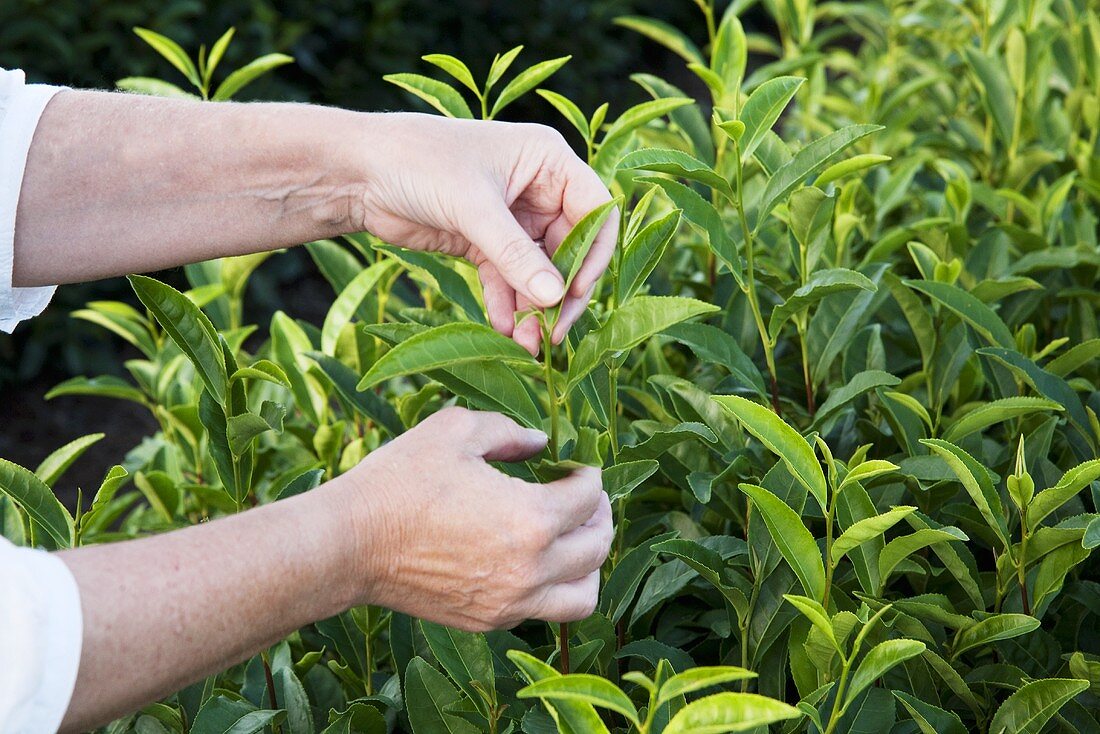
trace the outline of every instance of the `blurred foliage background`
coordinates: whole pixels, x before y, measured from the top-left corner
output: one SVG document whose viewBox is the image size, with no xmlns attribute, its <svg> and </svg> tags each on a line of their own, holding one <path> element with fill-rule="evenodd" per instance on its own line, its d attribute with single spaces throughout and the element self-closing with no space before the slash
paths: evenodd
<svg viewBox="0 0 1100 734">
<path fill-rule="evenodd" d="M 284 52 L 297 60 L 246 88 L 242 100 L 295 100 L 366 110 L 411 109 L 417 102 L 381 78 L 386 73 L 430 69 L 419 57 L 427 53 L 444 52 L 469 61 L 478 75 L 485 70 L 495 53 L 523 43 L 527 63 L 570 53 L 584 62 L 565 65 L 551 85 L 590 110 L 607 100 L 615 110 L 648 98 L 629 78 L 630 72 L 649 71 L 681 83 L 685 89 L 705 95 L 705 90 L 665 52 L 611 21 L 621 14 L 640 13 L 683 25 L 695 10 L 690 3 L 668 3 L 661 0 L 458 0 L 169 0 L 1 0 L 0 5 L 0 68 L 23 68 L 31 81 L 110 90 L 116 80 L 129 76 L 151 76 L 179 82 L 179 74 L 132 33 L 133 26 L 145 26 L 175 39 L 190 52 L 215 40 L 230 25 L 238 29 L 222 68 L 234 68 L 263 53 Z M 47 314 L 21 327 L 14 336 L 0 334 L 0 423 L 10 426 L 17 387 L 22 400 L 34 399 L 52 384 L 71 375 L 121 371 L 119 356 L 105 331 L 66 316 L 92 299 L 132 297 L 122 281 L 105 282 L 61 287 Z M 254 283 L 249 302 L 261 324 L 277 307 L 310 318 L 313 266 L 301 252 L 270 260 Z M 533 95 L 510 108 L 505 118 L 558 124 L 557 112 Z M 328 291 L 319 283 L 317 308 L 327 307 Z M 292 284 L 295 303 L 284 302 Z"/>
</svg>

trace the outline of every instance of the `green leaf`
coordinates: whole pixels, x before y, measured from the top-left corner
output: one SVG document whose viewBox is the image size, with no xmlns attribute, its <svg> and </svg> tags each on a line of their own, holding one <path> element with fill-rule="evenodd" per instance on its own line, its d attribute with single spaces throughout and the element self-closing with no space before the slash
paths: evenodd
<svg viewBox="0 0 1100 734">
<path fill-rule="evenodd" d="M 664 734 L 721 734 L 725 732 L 745 732 L 783 720 L 799 718 L 803 715 L 797 708 L 759 694 L 725 692 L 705 697 L 689 704 L 675 714 L 664 729 Z"/>
<path fill-rule="evenodd" d="M 658 43 L 679 56 L 689 63 L 704 63 L 704 58 L 695 43 L 678 29 L 663 21 L 652 18 L 637 16 L 621 16 L 614 20 L 615 24 L 632 30 Z"/>
<path fill-rule="evenodd" d="M 556 699 L 554 700 L 543 700 L 543 704 L 560 726 L 562 731 L 571 732 L 575 734 L 609 734 L 607 727 L 590 703 L 571 699 Z M 533 684 L 543 680 L 558 678 L 561 674 L 542 661 L 527 653 L 515 649 L 508 651 L 507 656 L 528 682 Z"/>
<path fill-rule="evenodd" d="M 627 351 L 675 324 L 703 315 L 719 311 L 718 307 L 695 299 L 664 296 L 639 296 L 612 312 L 603 326 L 586 334 L 577 347 L 570 364 L 569 371 L 568 389 L 572 390 L 583 378 L 609 356 Z"/>
<path fill-rule="evenodd" d="M 404 699 L 414 734 L 475 734 L 478 730 L 474 725 L 450 712 L 450 708 L 461 700 L 458 692 L 445 677 L 420 657 L 414 657 L 406 669 Z"/>
<path fill-rule="evenodd" d="M 448 117 L 466 119 L 472 119 L 473 115 L 466 102 L 458 91 L 448 84 L 421 75 L 408 73 L 384 75 L 384 80 L 394 84 L 420 98 Z"/>
<path fill-rule="evenodd" d="M 502 54 L 495 55 L 488 74 L 485 89 L 486 95 L 496 83 L 500 80 L 510 67 L 519 53 L 523 50 L 523 46 L 519 45 Z"/>
<path fill-rule="evenodd" d="M 137 35 L 182 73 L 197 87 L 201 88 L 202 84 L 197 69 L 188 54 L 172 39 L 148 29 L 134 26 L 133 31 Z"/>
<path fill-rule="evenodd" d="M 90 447 L 105 437 L 104 433 L 96 433 L 80 437 L 68 443 L 54 451 L 43 460 L 35 470 L 34 474 L 46 485 L 52 487 L 68 468 Z"/>
<path fill-rule="evenodd" d="M 755 228 L 759 228 L 773 208 L 809 177 L 828 164 L 831 159 L 862 138 L 883 128 L 877 125 L 864 124 L 848 126 L 820 138 L 805 146 L 772 175 L 765 187 L 757 213 Z"/>
<path fill-rule="evenodd" d="M 492 655 L 484 635 L 465 632 L 422 620 L 421 627 L 428 644 L 436 658 L 453 680 L 484 716 L 488 717 L 490 713 L 488 704 L 478 689 L 490 695 L 494 701 L 496 694 Z"/>
<path fill-rule="evenodd" d="M 26 512 L 34 522 L 48 534 L 58 548 L 66 548 L 72 546 L 73 521 L 67 510 L 56 497 L 50 488 L 32 472 L 7 460 L 0 459 L 0 494 L 7 496 Z"/>
<path fill-rule="evenodd" d="M 360 305 L 382 280 L 388 276 L 397 266 L 397 260 L 387 259 L 376 263 L 360 272 L 340 293 L 331 306 L 324 320 L 321 339 L 322 351 L 330 355 L 335 355 L 335 350 L 340 334 L 355 314 Z"/>
<path fill-rule="evenodd" d="M 681 221 L 681 210 L 675 210 L 650 223 L 626 244 L 621 255 L 618 278 L 617 302 L 621 304 L 630 300 L 640 289 L 660 261 L 677 230 Z"/>
<path fill-rule="evenodd" d="M 749 96 L 741 110 L 740 119 L 745 125 L 745 131 L 742 136 L 740 146 L 742 160 L 748 161 L 762 141 L 766 132 L 770 131 L 801 85 L 805 82 L 805 78 L 785 76 L 768 80 L 755 89 Z"/>
<path fill-rule="evenodd" d="M 582 112 L 572 100 L 556 92 L 544 89 L 537 89 L 536 93 L 546 100 L 560 112 L 580 133 L 586 141 L 592 136 L 588 121 Z"/>
<path fill-rule="evenodd" d="M 190 730 L 191 734 L 255 734 L 262 731 L 269 725 L 283 721 L 287 712 L 280 710 L 260 710 L 246 701 L 236 700 L 220 695 L 216 695 L 206 700 L 197 714 Z"/>
<path fill-rule="evenodd" d="M 730 201 L 735 197 L 728 181 L 708 165 L 687 153 L 678 150 L 659 148 L 643 148 L 627 155 L 619 162 L 618 167 L 624 169 L 639 169 L 659 172 L 701 183 L 721 193 Z"/>
<path fill-rule="evenodd" d="M 885 545 L 879 554 L 879 567 L 880 583 L 885 585 L 889 577 L 900 563 L 910 555 L 921 549 L 938 543 L 968 540 L 967 536 L 955 528 L 947 529 L 940 529 L 922 528 L 913 533 L 896 538 Z"/>
<path fill-rule="evenodd" d="M 836 268 L 814 272 L 806 283 L 795 290 L 785 302 L 774 309 L 770 317 L 768 331 L 773 341 L 777 339 L 780 330 L 787 320 L 799 314 L 830 294 L 851 290 L 860 289 L 873 292 L 877 290 L 877 286 L 865 276 L 855 271 L 842 268 Z"/>
<path fill-rule="evenodd" d="M 756 673 L 737 666 L 700 666 L 674 675 L 670 678 L 660 687 L 655 705 L 659 707 L 666 702 L 690 693 L 729 682 L 743 680 L 757 677 Z"/>
<path fill-rule="evenodd" d="M 558 700 L 567 700 L 578 701 L 614 711 L 622 715 L 637 726 L 641 726 L 637 710 L 628 697 L 616 686 L 606 679 L 595 675 L 583 674 L 571 674 L 539 680 L 520 690 L 517 694 L 520 699 L 537 697 Z"/>
<path fill-rule="evenodd" d="M 357 387 L 361 391 L 396 377 L 472 363 L 499 360 L 509 363 L 535 365 L 535 361 L 525 349 L 487 326 L 471 323 L 457 322 L 429 329 L 404 340 L 379 359 L 362 378 Z"/>
<path fill-rule="evenodd" d="M 743 593 L 726 582 L 724 575 L 726 564 L 720 553 L 694 541 L 676 538 L 652 544 L 651 548 L 655 551 L 676 557 L 707 581 L 715 586 L 739 616 L 747 611 L 748 603 Z"/>
<path fill-rule="evenodd" d="M 259 380 L 290 388 L 290 382 L 284 370 L 276 364 L 266 359 L 259 359 L 249 366 L 237 369 L 229 378 L 230 385 L 239 380 Z"/>
<path fill-rule="evenodd" d="M 227 435 L 230 449 L 234 456 L 242 456 L 247 450 L 255 438 L 269 431 L 281 432 L 283 428 L 283 421 L 286 415 L 285 407 L 270 401 L 264 401 L 260 414 L 246 412 L 227 418 Z"/>
<path fill-rule="evenodd" d="M 1041 521 L 1058 509 L 1082 490 L 1100 477 L 1100 459 L 1086 462 L 1065 472 L 1056 485 L 1037 494 L 1028 505 L 1026 513 L 1028 527 L 1033 529 L 1037 527 Z"/>
<path fill-rule="evenodd" d="M 769 409 L 747 399 L 735 396 L 716 396 L 712 398 L 739 419 L 747 430 L 758 439 L 773 453 L 778 455 L 791 473 L 816 499 L 823 512 L 827 509 L 827 486 L 824 474 L 811 445 L 795 430 Z"/>
<path fill-rule="evenodd" d="M 802 613 L 813 625 L 830 643 L 835 650 L 843 656 L 844 651 L 837 641 L 833 624 L 827 612 L 820 602 L 805 596 L 784 594 L 783 598 Z"/>
<path fill-rule="evenodd" d="M 979 647 L 984 646 L 996 641 L 1008 639 L 1030 633 L 1040 626 L 1040 621 L 1028 615 L 1020 614 L 997 614 L 986 618 L 967 628 L 961 630 L 957 633 L 952 646 L 952 659 L 956 658 L 964 652 Z"/>
<path fill-rule="evenodd" d="M 314 734 L 314 726 L 313 717 L 308 696 L 302 683 L 295 674 L 292 667 L 286 666 L 277 669 L 274 673 L 274 686 L 277 705 L 286 711 L 286 716 L 281 725 L 281 730 L 287 734 Z"/>
<path fill-rule="evenodd" d="M 833 543 L 831 547 L 833 565 L 837 564 L 848 552 L 866 542 L 882 535 L 905 517 L 915 511 L 916 507 L 906 506 L 899 506 L 881 514 L 859 520 L 846 529 Z"/>
<path fill-rule="evenodd" d="M 461 309 L 469 320 L 481 324 L 486 323 L 483 305 L 475 295 L 466 279 L 460 271 L 464 269 L 473 270 L 464 260 L 433 253 L 385 245 L 376 245 L 375 249 L 380 250 L 399 260 L 407 266 L 415 277 L 423 280 L 436 289 L 448 300 Z"/>
<path fill-rule="evenodd" d="M 714 206 L 692 189 L 679 182 L 659 177 L 638 177 L 636 182 L 658 185 L 677 208 L 681 209 L 684 217 L 707 236 L 710 248 L 722 263 L 726 265 L 740 285 L 743 281 L 741 259 L 734 242 L 728 233 L 722 217 Z"/>
<path fill-rule="evenodd" d="M 601 142 L 601 150 L 605 147 L 611 149 L 610 143 L 631 133 L 640 127 L 681 107 L 691 104 L 695 101 L 689 98 L 670 97 L 652 100 L 638 104 L 628 109 L 609 126 Z"/>
<path fill-rule="evenodd" d="M 118 90 L 129 92 L 167 98 L 195 100 L 200 99 L 199 96 L 185 91 L 176 85 L 159 79 L 144 77 L 127 77 L 117 81 L 115 85 Z"/>
<path fill-rule="evenodd" d="M 167 285 L 148 277 L 132 274 L 128 279 L 137 296 L 190 361 L 210 393 L 221 403 L 225 401 L 228 380 L 223 353 L 218 341 L 218 335 L 209 319 L 183 294 Z"/>
<path fill-rule="evenodd" d="M 211 76 L 217 68 L 235 34 L 235 27 L 229 27 L 223 34 L 212 46 L 205 65 L 205 71 L 203 81 L 208 87 Z"/>
<path fill-rule="evenodd" d="M 453 56 L 445 54 L 430 54 L 420 57 L 425 61 L 432 64 L 445 71 L 475 94 L 481 94 L 470 70 L 465 63 Z"/>
<path fill-rule="evenodd" d="M 294 62 L 293 57 L 279 53 L 273 53 L 259 57 L 228 75 L 219 86 L 212 98 L 215 101 L 222 101 L 231 99 L 243 88 L 265 74 L 281 66 Z"/>
<path fill-rule="evenodd" d="M 603 470 L 603 486 L 612 503 L 629 496 L 630 493 L 659 469 L 659 463 L 652 459 L 647 459 L 620 463 Z"/>
<path fill-rule="evenodd" d="M 890 462 L 881 460 L 870 460 L 860 464 L 852 469 L 844 478 L 841 482 L 838 488 L 838 493 L 842 492 L 846 487 L 856 482 L 864 482 L 878 476 L 898 470 L 898 466 Z"/>
<path fill-rule="evenodd" d="M 904 692 L 895 690 L 891 692 L 902 705 L 919 728 L 922 734 L 967 734 L 967 730 L 958 715 L 953 712 L 946 711 Z"/>
<path fill-rule="evenodd" d="M 766 388 L 759 369 L 752 360 L 729 333 L 716 327 L 699 323 L 685 323 L 673 326 L 665 330 L 664 334 L 689 347 L 701 361 L 716 363 L 723 367 L 744 386 L 751 389 L 763 399 L 766 395 Z"/>
<path fill-rule="evenodd" d="M 612 211 L 617 207 L 621 200 L 614 199 L 596 207 L 583 216 L 564 238 L 553 254 L 551 260 L 563 278 L 565 291 L 568 291 L 575 277 L 583 265 L 586 257 L 593 243 Z"/>
<path fill-rule="evenodd" d="M 518 98 L 540 84 L 552 75 L 571 59 L 571 55 L 540 62 L 529 67 L 515 77 L 504 88 L 496 100 L 489 114 L 490 119 L 495 118 L 505 107 Z"/>
<path fill-rule="evenodd" d="M 1016 101 L 1016 95 L 1004 68 L 1003 61 L 994 58 L 969 45 L 963 48 L 964 56 L 980 82 L 983 102 L 992 118 L 1001 141 L 1006 147 L 1012 143 L 1013 129 Z"/>
<path fill-rule="evenodd" d="M 1090 684 L 1085 680 L 1050 678 L 1028 682 L 1003 702 L 994 715 L 989 727 L 990 734 L 1038 734 L 1062 707 L 1074 697 L 1088 688 Z"/>
<path fill-rule="evenodd" d="M 907 280 L 903 283 L 910 288 L 924 293 L 960 317 L 991 344 L 1009 349 L 1015 349 L 1015 341 L 1011 332 L 1000 317 L 988 306 L 969 293 L 953 285 L 928 280 Z"/>
<path fill-rule="evenodd" d="M 823 187 L 845 176 L 858 172 L 887 161 L 892 160 L 890 156 L 878 154 L 860 154 L 846 160 L 833 164 L 823 171 L 814 181 L 814 186 Z"/>
<path fill-rule="evenodd" d="M 825 590 L 825 573 L 821 553 L 816 542 L 798 514 L 787 504 L 763 487 L 749 484 L 740 484 L 739 488 L 751 499 L 763 518 L 772 538 L 783 557 L 791 567 L 802 584 L 807 595 L 819 601 L 823 599 Z"/>
<path fill-rule="evenodd" d="M 842 409 L 861 396 L 869 392 L 885 387 L 892 387 L 900 384 L 901 380 L 893 375 L 879 370 L 867 370 L 854 375 L 848 383 L 832 391 L 827 399 L 819 408 L 813 422 L 812 427 L 816 428 L 829 426 L 830 422 Z"/>
<path fill-rule="evenodd" d="M 982 431 L 995 424 L 1043 411 L 1064 411 L 1063 406 L 1053 401 L 1034 397 L 1008 397 L 986 403 L 968 412 L 952 424 L 942 435 L 945 440 L 955 443 L 972 434 Z"/>
<path fill-rule="evenodd" d="M 864 657 L 850 681 L 845 700 L 848 705 L 860 694 L 891 669 L 900 664 L 923 653 L 927 646 L 922 642 L 905 639 L 891 639 L 878 644 Z"/>
<path fill-rule="evenodd" d="M 922 439 L 921 443 L 929 447 L 946 462 L 971 497 L 985 521 L 1001 541 L 1004 547 L 1008 547 L 1010 543 L 1006 517 L 999 494 L 993 484 L 988 471 L 969 454 L 953 444 L 939 439 Z"/>
</svg>

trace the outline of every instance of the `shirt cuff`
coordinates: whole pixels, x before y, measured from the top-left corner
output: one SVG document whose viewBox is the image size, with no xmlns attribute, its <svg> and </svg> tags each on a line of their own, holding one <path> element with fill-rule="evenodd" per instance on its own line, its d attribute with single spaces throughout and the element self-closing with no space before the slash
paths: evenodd
<svg viewBox="0 0 1100 734">
<path fill-rule="evenodd" d="M 12 286 L 14 247 L 15 219 L 28 152 L 40 117 L 47 104 L 62 87 L 23 84 L 21 72 L 18 78 L 11 78 L 12 72 L 0 72 L 8 77 L 8 94 L 0 114 L 0 330 L 9 333 L 22 321 L 36 316 L 44 310 L 56 290 L 55 286 L 16 288 Z"/>
</svg>

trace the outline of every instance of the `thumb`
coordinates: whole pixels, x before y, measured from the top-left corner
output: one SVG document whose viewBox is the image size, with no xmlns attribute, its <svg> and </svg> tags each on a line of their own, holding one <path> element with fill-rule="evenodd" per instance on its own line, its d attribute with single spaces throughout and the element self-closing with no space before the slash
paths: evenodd
<svg viewBox="0 0 1100 734">
<path fill-rule="evenodd" d="M 545 308 L 553 306 L 560 302 L 564 294 L 564 281 L 541 246 L 534 242 L 501 200 L 486 210 L 471 212 L 471 220 L 462 232 L 494 266 L 509 285 L 539 307 Z"/>
</svg>

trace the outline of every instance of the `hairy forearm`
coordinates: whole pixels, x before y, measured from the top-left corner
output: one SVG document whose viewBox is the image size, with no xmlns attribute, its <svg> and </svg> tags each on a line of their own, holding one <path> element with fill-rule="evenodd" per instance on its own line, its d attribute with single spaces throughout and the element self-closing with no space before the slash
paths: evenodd
<svg viewBox="0 0 1100 734">
<path fill-rule="evenodd" d="M 58 94 L 45 109 L 30 149 L 17 214 L 14 285 L 27 286 L 80 281 L 292 245 L 351 231 L 367 181 L 358 150 L 368 147 L 365 120 L 376 116 L 308 105 L 205 103 L 102 92 L 66 91 Z"/>
<path fill-rule="evenodd" d="M 360 544 L 364 536 L 349 519 L 364 516 L 364 503 L 356 501 L 357 491 L 336 481 L 318 490 L 233 516 L 149 538 L 64 551 L 59 554 L 72 571 L 80 590 L 84 620 L 84 639 L 78 677 L 63 731 L 85 731 L 243 660 L 311 621 L 334 615 L 355 604 L 370 576 L 362 566 L 371 555 Z"/>
</svg>

